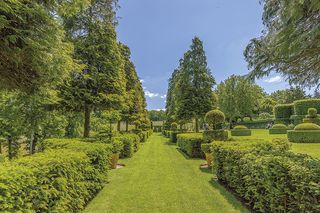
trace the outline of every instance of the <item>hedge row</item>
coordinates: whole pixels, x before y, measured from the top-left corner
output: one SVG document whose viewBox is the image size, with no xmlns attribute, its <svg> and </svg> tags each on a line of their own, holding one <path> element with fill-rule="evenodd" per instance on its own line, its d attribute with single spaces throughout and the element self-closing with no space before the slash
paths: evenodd
<svg viewBox="0 0 320 213">
<path fill-rule="evenodd" d="M 251 136 L 251 130 L 249 129 L 232 129 L 231 132 L 231 136 Z"/>
<path fill-rule="evenodd" d="M 218 179 L 229 187 L 251 207 L 254 211 L 261 212 L 320 212 L 320 192 L 319 188 L 320 182 L 320 161 L 309 156 L 294 154 L 288 151 L 289 145 L 286 141 L 276 140 L 272 142 L 243 142 L 213 143 L 214 172 L 216 173 Z"/>
<path fill-rule="evenodd" d="M 178 134 L 177 137 L 177 144 L 181 150 L 185 153 L 190 157 L 203 157 L 204 155 L 201 149 L 201 144 L 205 143 L 205 142 L 201 133 L 185 133 L 181 134 Z"/>
<path fill-rule="evenodd" d="M 301 143 L 320 143 L 320 130 L 291 130 L 287 132 L 288 139 L 290 142 Z"/>
<path fill-rule="evenodd" d="M 252 121 L 238 122 L 238 125 L 243 125 L 249 128 L 250 129 L 265 129 L 266 127 L 269 123 L 275 121 L 272 119 L 267 119 L 265 120 L 260 120 Z"/>
<path fill-rule="evenodd" d="M 297 115 L 306 115 L 308 114 L 308 110 L 309 108 L 313 108 L 317 109 L 318 112 L 320 112 L 320 99 L 306 99 L 302 100 L 299 100 L 294 102 L 294 114 Z"/>
<path fill-rule="evenodd" d="M 292 104 L 279 104 L 274 107 L 274 111 L 275 119 L 278 120 L 290 119 L 290 116 L 294 114 L 294 105 Z"/>
<path fill-rule="evenodd" d="M 269 134 L 287 134 L 287 129 L 277 128 L 273 128 L 269 129 Z"/>
<path fill-rule="evenodd" d="M 123 144 L 123 148 L 121 152 L 120 153 L 120 157 L 123 158 L 132 157 L 134 153 L 134 152 L 138 151 L 139 147 L 139 146 L 141 139 L 137 134 L 124 134 L 114 138 L 120 140 Z"/>
<path fill-rule="evenodd" d="M 104 186 L 109 168 L 110 160 L 112 153 L 110 145 L 104 144 L 81 142 L 73 140 L 64 141 L 52 140 L 45 145 L 46 150 L 42 153 L 38 153 L 32 156 L 22 158 L 15 161 L 5 163 L 0 166 L 0 212 L 80 212 L 85 206 L 96 194 Z"/>
</svg>

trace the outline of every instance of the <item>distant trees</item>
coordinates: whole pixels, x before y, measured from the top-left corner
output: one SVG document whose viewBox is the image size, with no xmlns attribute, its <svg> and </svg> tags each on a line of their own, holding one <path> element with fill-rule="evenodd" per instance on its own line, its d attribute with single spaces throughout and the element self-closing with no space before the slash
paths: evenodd
<svg viewBox="0 0 320 213">
<path fill-rule="evenodd" d="M 152 121 L 165 121 L 166 119 L 166 112 L 163 110 L 150 110 L 149 112 L 148 110 L 149 119 Z"/>
<path fill-rule="evenodd" d="M 257 104 L 259 99 L 263 98 L 263 92 L 262 88 L 255 84 L 254 84 L 246 78 L 241 76 L 232 75 L 228 79 L 223 82 L 219 84 L 216 91 L 218 95 L 218 105 L 220 109 L 226 114 L 230 121 L 235 118 L 238 117 L 242 119 L 245 117 L 252 117 L 256 109 Z"/>
<path fill-rule="evenodd" d="M 282 90 L 278 90 L 270 94 L 270 98 L 271 98 L 275 101 L 280 104 L 284 104 L 293 103 L 294 101 L 304 99 L 308 97 L 306 94 L 306 92 L 300 87 L 290 87 L 292 88 Z"/>
<path fill-rule="evenodd" d="M 169 119 L 174 119 L 180 121 L 186 121 L 194 119 L 196 124 L 196 131 L 199 132 L 199 119 L 204 117 L 207 112 L 212 109 L 214 105 L 213 100 L 215 100 L 214 95 L 212 91 L 215 81 L 208 67 L 202 41 L 197 36 L 192 40 L 192 44 L 189 51 L 185 52 L 183 59 L 181 59 L 179 68 L 175 70 L 169 82 L 169 86 L 167 98 L 167 114 Z"/>
<path fill-rule="evenodd" d="M 268 75 L 273 71 L 280 73 L 288 79 L 290 83 L 310 87 L 315 86 L 319 86 L 320 82 L 320 53 L 320 42 L 319 38 L 320 34 L 319 28 L 320 0 L 263 0 L 264 7 L 264 11 L 262 19 L 265 26 L 264 32 L 261 37 L 252 39 L 248 45 L 244 53 L 246 59 L 251 70 L 250 78 L 259 78 Z"/>
</svg>

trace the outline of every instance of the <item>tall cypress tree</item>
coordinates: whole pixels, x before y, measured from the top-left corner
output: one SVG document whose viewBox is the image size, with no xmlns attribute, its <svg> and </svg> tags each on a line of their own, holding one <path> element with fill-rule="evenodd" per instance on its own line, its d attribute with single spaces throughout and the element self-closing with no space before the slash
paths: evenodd
<svg viewBox="0 0 320 213">
<path fill-rule="evenodd" d="M 70 39 L 75 44 L 75 58 L 86 66 L 81 72 L 73 74 L 71 79 L 73 88 L 69 88 L 69 93 L 63 97 L 69 97 L 74 95 L 78 98 L 73 98 L 74 104 L 80 106 L 84 113 L 84 137 L 89 137 L 90 129 L 90 115 L 94 108 L 107 109 L 121 108 L 123 103 L 123 98 L 125 90 L 125 79 L 124 66 L 120 50 L 118 46 L 114 23 L 114 12 L 113 7 L 114 1 L 108 0 L 96 0 L 91 2 L 90 6 L 76 15 L 69 17 L 65 19 L 65 28 Z"/>
<path fill-rule="evenodd" d="M 204 114 L 213 108 L 213 98 L 214 100 L 212 89 L 215 83 L 215 80 L 210 71 L 207 65 L 207 61 L 202 41 L 197 37 L 192 40 L 192 44 L 189 51 L 185 53 L 183 60 L 181 62 L 181 68 L 178 79 L 175 91 L 176 97 L 176 115 L 179 120 L 187 120 L 194 119 L 196 124 L 196 131 L 199 132 L 199 119 L 206 115 Z"/>
</svg>

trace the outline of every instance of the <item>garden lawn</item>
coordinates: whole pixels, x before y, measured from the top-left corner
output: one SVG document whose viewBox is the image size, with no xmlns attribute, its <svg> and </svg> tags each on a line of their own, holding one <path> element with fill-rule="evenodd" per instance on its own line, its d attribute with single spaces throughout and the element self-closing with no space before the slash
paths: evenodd
<svg viewBox="0 0 320 213">
<path fill-rule="evenodd" d="M 121 163 L 127 164 L 125 168 L 110 171 L 109 183 L 105 187 L 88 206 L 85 211 L 94 213 L 105 212 L 137 212 L 141 213 L 148 212 L 180 213 L 209 212 L 248 212 L 248 210 L 230 193 L 214 180 L 212 180 L 213 175 L 210 170 L 200 170 L 199 165 L 205 161 L 198 159 L 189 159 L 177 150 L 177 146 L 169 143 L 169 139 L 165 138 L 159 134 L 153 134 L 133 158 L 129 159 L 121 160 Z"/>
<path fill-rule="evenodd" d="M 292 151 L 298 153 L 307 154 L 313 157 L 320 158 L 320 143 L 291 143 L 292 147 Z M 244 140 L 244 141 L 248 139 L 258 139 L 271 141 L 273 139 L 278 138 L 282 138 L 287 139 L 287 135 L 285 134 L 276 134 L 270 135 L 268 130 L 258 129 L 252 129 L 252 136 L 240 136 L 242 137 L 236 136 L 231 136 L 236 140 Z"/>
</svg>

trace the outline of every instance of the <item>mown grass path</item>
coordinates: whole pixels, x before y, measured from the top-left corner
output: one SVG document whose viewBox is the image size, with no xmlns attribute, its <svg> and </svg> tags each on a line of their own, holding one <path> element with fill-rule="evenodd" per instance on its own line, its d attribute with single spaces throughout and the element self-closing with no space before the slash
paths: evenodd
<svg viewBox="0 0 320 213">
<path fill-rule="evenodd" d="M 86 208 L 85 212 L 95 213 L 104 212 L 131 212 L 148 213 L 152 212 L 175 213 L 184 213 L 227 212 L 247 212 L 246 208 L 242 206 L 240 202 L 214 180 L 212 180 L 212 175 L 209 170 L 200 170 L 199 165 L 205 161 L 198 159 L 188 159 L 180 152 L 175 145 L 169 143 L 169 140 L 158 134 L 153 134 L 133 158 L 122 160 L 121 163 L 127 164 L 125 168 L 111 171 L 109 178 L 110 182 Z"/>
</svg>

